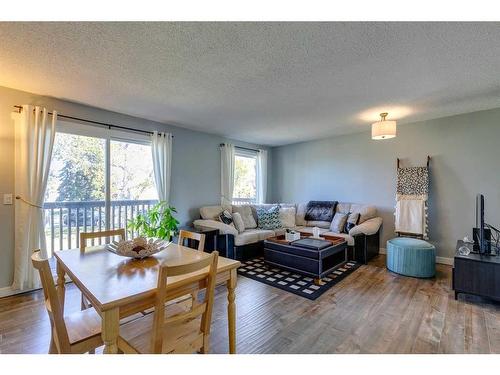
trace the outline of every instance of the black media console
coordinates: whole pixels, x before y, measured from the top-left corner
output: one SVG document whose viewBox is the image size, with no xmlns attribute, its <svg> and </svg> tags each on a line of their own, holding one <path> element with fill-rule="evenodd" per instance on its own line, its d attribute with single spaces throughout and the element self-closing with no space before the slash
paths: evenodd
<svg viewBox="0 0 500 375">
<path fill-rule="evenodd" d="M 500 256 L 490 255 L 483 255 L 476 253 L 471 253 L 468 255 L 460 255 L 457 253 L 454 258 L 453 278 L 452 285 L 455 295 L 456 300 L 459 293 L 464 293 L 476 295 L 489 298 L 495 300 L 500 301 Z M 463 245 L 463 241 L 457 241 L 457 249 Z"/>
</svg>

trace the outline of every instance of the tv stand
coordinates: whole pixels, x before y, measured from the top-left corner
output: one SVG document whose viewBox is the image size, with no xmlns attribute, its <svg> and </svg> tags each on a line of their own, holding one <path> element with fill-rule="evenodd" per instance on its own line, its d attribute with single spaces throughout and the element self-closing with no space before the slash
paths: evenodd
<svg viewBox="0 0 500 375">
<path fill-rule="evenodd" d="M 459 255 L 457 252 L 454 258 L 453 276 L 452 281 L 452 287 L 455 292 L 455 299 L 457 299 L 459 293 L 464 293 L 476 295 L 500 301 L 500 256 L 496 255 L 483 255 L 476 253 L 471 253 L 468 255 Z M 457 241 L 457 250 L 463 245 L 463 241 Z"/>
</svg>

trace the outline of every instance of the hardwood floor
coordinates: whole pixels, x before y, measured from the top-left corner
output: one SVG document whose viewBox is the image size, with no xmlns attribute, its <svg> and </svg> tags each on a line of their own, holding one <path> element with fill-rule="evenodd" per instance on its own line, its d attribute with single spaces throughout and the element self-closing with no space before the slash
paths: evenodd
<svg viewBox="0 0 500 375">
<path fill-rule="evenodd" d="M 459 300 L 455 302 L 451 286 L 451 266 L 438 265 L 436 278 L 427 280 L 404 277 L 388 272 L 385 268 L 385 258 L 380 256 L 368 265 L 360 268 L 316 300 L 312 301 L 243 277 L 239 277 L 237 291 L 237 353 L 500 353 L 500 304 L 475 297 L 460 295 Z M 50 338 L 50 327 L 43 303 L 43 293 L 39 291 L 0 299 L 0 353 L 47 353 Z M 219 287 L 215 296 L 211 343 L 211 353 L 228 353 L 226 301 L 225 287 Z M 66 312 L 77 311 L 80 307 L 80 294 L 72 283 L 67 286 Z"/>
</svg>

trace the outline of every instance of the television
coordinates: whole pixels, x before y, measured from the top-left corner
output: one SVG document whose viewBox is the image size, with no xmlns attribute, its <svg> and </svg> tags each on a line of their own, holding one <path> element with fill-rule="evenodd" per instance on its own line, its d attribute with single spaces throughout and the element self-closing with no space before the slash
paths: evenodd
<svg viewBox="0 0 500 375">
<path fill-rule="evenodd" d="M 489 229 L 485 229 L 484 212 L 484 196 L 481 194 L 477 194 L 476 199 L 476 218 L 475 228 L 473 228 L 473 232 L 474 246 L 480 254 L 490 254 L 491 252 L 490 239 L 491 241 L 491 232 Z"/>
</svg>

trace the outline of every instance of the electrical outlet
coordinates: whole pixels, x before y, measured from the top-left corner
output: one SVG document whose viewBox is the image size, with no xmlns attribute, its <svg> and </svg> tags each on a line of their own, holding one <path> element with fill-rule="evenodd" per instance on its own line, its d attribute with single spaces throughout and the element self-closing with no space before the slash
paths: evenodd
<svg viewBox="0 0 500 375">
<path fill-rule="evenodd" d="M 11 194 L 4 194 L 3 197 L 3 204 L 6 205 L 12 205 L 13 203 L 13 195 Z"/>
</svg>

